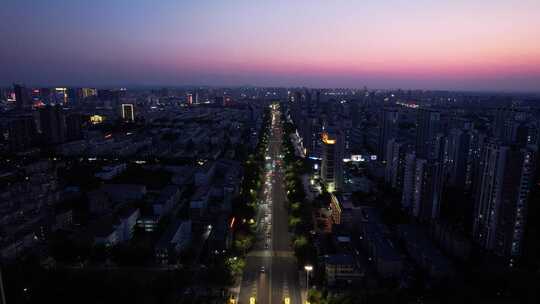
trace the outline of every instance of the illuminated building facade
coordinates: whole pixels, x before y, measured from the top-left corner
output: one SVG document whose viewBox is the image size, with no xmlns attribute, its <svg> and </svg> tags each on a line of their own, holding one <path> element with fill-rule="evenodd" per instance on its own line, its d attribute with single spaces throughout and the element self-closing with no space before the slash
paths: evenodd
<svg viewBox="0 0 540 304">
<path fill-rule="evenodd" d="M 66 104 L 68 101 L 68 97 L 67 90 L 69 89 L 62 87 L 58 87 L 60 88 L 55 88 L 55 99 L 61 103 Z"/>
<path fill-rule="evenodd" d="M 123 120 L 129 122 L 133 122 L 135 118 L 134 111 L 134 105 L 132 104 L 122 104 L 121 107 L 122 112 L 122 116 Z"/>
<path fill-rule="evenodd" d="M 330 208 L 332 211 L 332 220 L 333 224 L 341 224 L 341 220 L 342 212 L 341 206 L 339 201 L 335 195 L 331 194 Z"/>
<path fill-rule="evenodd" d="M 82 88 L 82 96 L 83 98 L 87 98 L 93 96 L 97 96 L 97 90 L 93 88 Z"/>
<path fill-rule="evenodd" d="M 104 121 L 104 117 L 100 115 L 92 115 L 91 117 L 90 115 L 89 121 L 90 119 L 90 123 L 94 124 L 94 125 L 102 123 Z"/>
<path fill-rule="evenodd" d="M 322 152 L 321 175 L 322 181 L 328 192 L 334 192 L 342 189 L 343 185 L 343 142 L 341 139 L 340 132 L 335 132 L 333 136 L 328 132 L 326 131 L 322 133 Z"/>
</svg>

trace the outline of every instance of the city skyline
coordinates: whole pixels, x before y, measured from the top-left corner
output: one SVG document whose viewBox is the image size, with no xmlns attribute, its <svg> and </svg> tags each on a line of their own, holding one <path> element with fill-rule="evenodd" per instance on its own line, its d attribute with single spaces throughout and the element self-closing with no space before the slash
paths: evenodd
<svg viewBox="0 0 540 304">
<path fill-rule="evenodd" d="M 6 1 L 0 14 L 5 26 L 0 33 L 0 39 L 7 42 L 0 47 L 0 65 L 10 72 L 0 75 L 0 85 L 7 86 L 16 81 L 31 86 L 65 85 L 70 86 L 175 86 L 188 85 L 239 86 L 244 85 L 265 86 L 352 87 L 482 91 L 517 91 L 538 92 L 540 73 L 540 2 L 530 0 L 513 3 L 502 1 L 453 1 L 449 3 L 432 3 L 426 0 L 374 2 L 339 1 L 339 5 L 324 1 L 274 1 L 270 3 L 254 3 L 250 1 L 213 2 L 209 1 L 162 1 L 158 4 L 147 1 L 55 1 L 40 3 L 29 1 Z"/>
<path fill-rule="evenodd" d="M 294 88 L 190 88 L 104 89 L 72 87 L 32 88 L 14 84 L 12 88 L 0 88 L 0 196 L 0 277 L 0 300 L 11 303 L 70 303 L 83 293 L 85 303 L 257 303 L 356 303 L 357 298 L 369 303 L 466 302 L 470 299 L 502 303 L 538 299 L 536 291 L 540 264 L 538 243 L 540 190 L 538 156 L 540 137 L 540 97 L 529 94 L 465 94 L 461 92 L 389 91 Z"/>
<path fill-rule="evenodd" d="M 460 303 L 540 303 L 540 137 L 540 0 L 78 0 L 4 0 L 0 6 L 0 285 L 0 304 L 62 303 L 237 304 Z"/>
</svg>

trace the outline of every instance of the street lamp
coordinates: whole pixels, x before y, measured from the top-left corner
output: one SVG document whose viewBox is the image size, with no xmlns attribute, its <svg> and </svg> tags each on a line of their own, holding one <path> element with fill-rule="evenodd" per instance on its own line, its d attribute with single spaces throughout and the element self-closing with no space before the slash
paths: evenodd
<svg viewBox="0 0 540 304">
<path fill-rule="evenodd" d="M 309 292 L 309 272 L 310 272 L 313 270 L 313 266 L 311 265 L 305 265 L 304 268 L 306 271 L 306 279 L 307 293 Z M 308 295 L 308 294 L 306 294 L 306 298 Z"/>
</svg>

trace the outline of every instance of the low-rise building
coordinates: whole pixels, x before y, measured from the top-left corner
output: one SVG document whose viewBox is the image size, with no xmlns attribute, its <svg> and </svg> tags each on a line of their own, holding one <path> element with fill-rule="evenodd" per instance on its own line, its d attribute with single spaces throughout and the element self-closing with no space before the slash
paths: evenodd
<svg viewBox="0 0 540 304">
<path fill-rule="evenodd" d="M 192 220 L 196 221 L 200 221 L 205 216 L 208 206 L 209 199 L 210 195 L 210 189 L 207 187 L 198 187 L 192 197 L 190 203 L 190 213 Z"/>
<path fill-rule="evenodd" d="M 404 260 L 397 248 L 395 244 L 389 236 L 388 228 L 383 223 L 378 212 L 375 208 L 367 207 L 362 209 L 362 217 L 360 218 L 359 235 L 359 243 L 363 250 L 367 255 L 369 261 L 374 267 L 377 273 L 382 277 L 396 277 L 400 275 L 403 269 L 404 264 Z"/>
<path fill-rule="evenodd" d="M 128 184 L 106 184 L 101 187 L 101 190 L 105 192 L 109 197 L 113 201 L 121 203 L 126 202 L 143 199 L 142 198 L 146 195 L 147 191 L 146 186 L 142 185 Z"/>
<path fill-rule="evenodd" d="M 152 206 L 154 214 L 158 216 L 162 216 L 167 213 L 178 204 L 181 194 L 180 190 L 177 186 L 173 185 L 169 185 L 161 190 L 159 196 Z"/>
<path fill-rule="evenodd" d="M 427 235 L 418 227 L 412 225 L 400 225 L 397 229 L 400 238 L 405 244 L 408 253 L 411 258 L 431 276 L 435 278 L 445 277 L 453 275 L 453 268 L 450 260 L 441 253 L 427 237 Z"/>
<path fill-rule="evenodd" d="M 362 275 L 357 266 L 353 256 L 349 254 L 334 254 L 325 256 L 324 259 L 326 278 L 329 285 L 345 284 L 349 284 L 360 279 Z"/>
<path fill-rule="evenodd" d="M 155 254 L 156 262 L 160 264 L 169 264 L 174 261 L 175 257 L 189 246 L 191 239 L 191 234 L 192 228 L 191 221 L 186 221 L 176 220 L 167 229 L 158 242 L 155 247 Z"/>
<path fill-rule="evenodd" d="M 140 213 L 139 209 L 133 208 L 129 208 L 122 210 L 115 218 L 111 215 L 103 217 L 92 225 L 90 231 L 93 235 L 95 244 L 101 244 L 107 246 L 115 246 L 116 244 L 130 240 L 133 236 L 134 229 L 137 223 Z"/>
<path fill-rule="evenodd" d="M 95 176 L 103 180 L 110 180 L 117 176 L 123 172 L 127 169 L 127 165 L 124 163 L 122 163 L 117 165 L 111 166 L 104 166 L 101 171 L 95 174 Z"/>
</svg>

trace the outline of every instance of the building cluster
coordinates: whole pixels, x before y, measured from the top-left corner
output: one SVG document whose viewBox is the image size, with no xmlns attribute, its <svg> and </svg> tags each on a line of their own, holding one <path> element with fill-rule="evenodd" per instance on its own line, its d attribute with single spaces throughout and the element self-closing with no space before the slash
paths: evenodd
<svg viewBox="0 0 540 304">
<path fill-rule="evenodd" d="M 370 271 L 381 278 L 396 277 L 406 284 L 411 262 L 434 278 L 453 276 L 455 268 L 451 261 L 456 258 L 467 261 L 474 252 L 492 257 L 504 267 L 516 267 L 523 253 L 525 232 L 532 189 L 537 184 L 538 148 L 540 141 L 540 115 L 532 99 L 518 100 L 511 96 L 492 97 L 480 94 L 410 91 L 325 90 L 297 89 L 288 92 L 289 117 L 297 129 L 291 139 L 297 148 L 297 156 L 305 157 L 313 169 L 313 175 L 304 179 L 313 193 L 329 191 L 331 197 L 314 213 L 321 239 L 331 237 L 331 245 L 317 242 L 320 254 L 326 256 L 325 266 L 332 284 L 339 280 L 334 268 L 336 263 L 343 269 L 342 282 L 351 282 L 352 278 L 369 278 Z M 380 213 L 387 212 L 389 205 L 406 218 L 395 222 L 383 219 Z"/>
<path fill-rule="evenodd" d="M 110 258 L 81 257 L 80 246 L 90 252 L 102 247 L 108 252 L 127 247 L 137 253 L 150 251 L 152 267 L 188 262 L 182 256 L 188 249 L 196 259 L 203 251 L 219 253 L 230 249 L 233 200 L 239 195 L 244 173 L 242 163 L 257 146 L 263 130 L 263 117 L 270 101 L 281 100 L 286 118 L 297 128 L 291 137 L 297 156 L 303 157 L 312 170 L 301 178 L 307 197 L 315 203 L 313 233 L 320 265 L 329 286 L 347 286 L 360 281 L 373 287 L 392 281 L 404 287 L 415 285 L 419 271 L 434 279 L 456 275 L 455 261 L 468 262 L 473 255 L 492 258 L 507 268 L 517 268 L 523 255 L 530 207 L 535 198 L 533 188 L 538 186 L 538 146 L 540 142 L 540 113 L 532 100 L 518 100 L 514 96 L 417 91 L 378 91 L 339 89 L 184 88 L 149 90 L 74 88 L 31 88 L 15 85 L 0 92 L 0 262 L 9 262 L 31 254 L 48 263 L 52 260 L 69 263 L 66 257 L 69 246 L 79 247 L 75 262 L 110 263 Z M 55 243 L 60 239 L 62 244 L 60 253 Z"/>
<path fill-rule="evenodd" d="M 120 248 L 128 248 L 140 255 L 141 247 L 152 252 L 152 259 L 144 264 L 155 266 L 194 262 L 180 258 L 187 250 L 200 257 L 202 251 L 222 252 L 230 247 L 230 225 L 233 199 L 238 196 L 244 174 L 242 163 L 258 144 L 265 111 L 269 102 L 279 97 L 283 90 L 256 89 L 220 89 L 198 88 L 147 90 L 72 88 L 31 89 L 16 85 L 0 91 L 1 114 L 0 119 L 2 164 L 0 170 L 0 256 L 2 262 L 14 261 L 30 254 L 37 255 L 41 261 L 71 262 L 111 263 L 110 259 L 98 260 L 91 256 L 79 256 L 75 262 L 65 258 L 70 246 L 87 248 L 87 254 L 103 247 L 110 253 Z M 60 238 L 63 242 L 60 254 L 55 244 Z"/>
<path fill-rule="evenodd" d="M 261 108 L 248 101 L 261 100 L 266 101 L 278 98 L 283 94 L 282 90 L 240 89 L 182 89 L 142 90 L 73 88 L 50 88 L 30 89 L 20 85 L 14 85 L 13 89 L 1 89 L 0 103 L 2 114 L 0 118 L 0 130 L 3 136 L 0 140 L 0 150 L 3 154 L 18 155 L 38 154 L 44 151 L 51 151 L 63 156 L 116 157 L 190 157 L 198 154 L 201 158 L 216 157 L 225 152 L 234 157 L 234 149 L 222 150 L 235 146 L 247 136 L 248 128 L 255 129 L 257 120 L 261 115 Z M 136 128 L 141 132 L 132 132 Z M 253 134 L 251 141 L 256 140 Z"/>
</svg>

